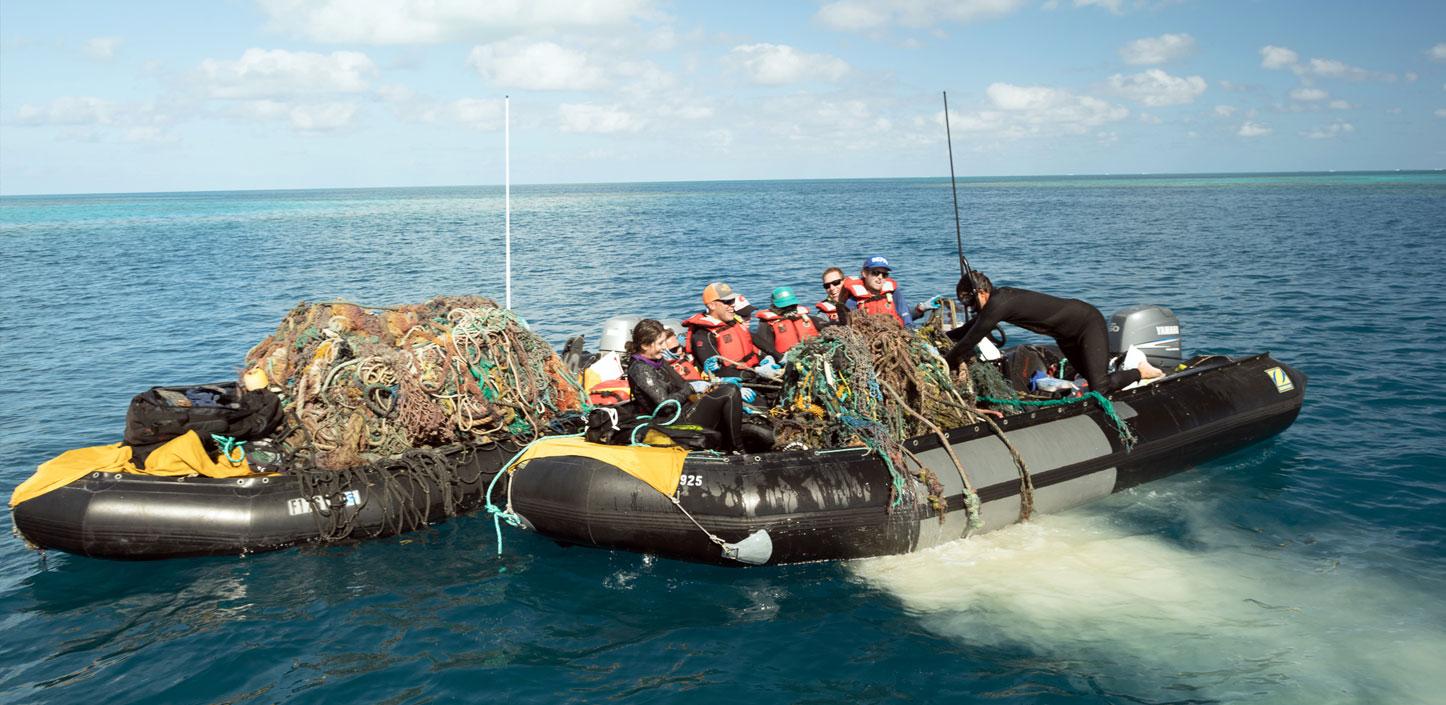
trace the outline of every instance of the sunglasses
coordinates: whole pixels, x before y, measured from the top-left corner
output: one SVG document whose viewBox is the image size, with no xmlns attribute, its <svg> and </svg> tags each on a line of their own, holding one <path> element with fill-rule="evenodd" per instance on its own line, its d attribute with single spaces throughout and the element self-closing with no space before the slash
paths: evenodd
<svg viewBox="0 0 1446 705">
<path fill-rule="evenodd" d="M 823 286 L 826 290 L 841 285 L 843 281 L 844 280 L 840 279 L 836 280 L 823 282 Z"/>
<path fill-rule="evenodd" d="M 890 270 L 882 269 L 871 269 L 864 272 L 868 275 L 875 276 L 888 276 Z"/>
</svg>

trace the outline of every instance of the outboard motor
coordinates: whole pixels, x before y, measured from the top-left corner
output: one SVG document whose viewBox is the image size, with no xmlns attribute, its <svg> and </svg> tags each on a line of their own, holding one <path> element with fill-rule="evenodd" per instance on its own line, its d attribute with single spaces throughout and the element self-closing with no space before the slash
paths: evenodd
<svg viewBox="0 0 1446 705">
<path fill-rule="evenodd" d="M 611 317 L 604 322 L 603 329 L 599 342 L 599 352 L 623 352 L 626 343 L 630 340 L 633 328 L 643 319 L 639 316 L 633 315 Z"/>
<path fill-rule="evenodd" d="M 1140 350 L 1152 364 L 1169 370 L 1182 361 L 1181 344 L 1182 337 L 1178 319 L 1171 310 L 1162 306 L 1148 305 L 1136 305 L 1116 312 L 1111 316 L 1108 327 L 1109 346 L 1112 355 L 1124 354 L 1131 345 Z"/>
</svg>

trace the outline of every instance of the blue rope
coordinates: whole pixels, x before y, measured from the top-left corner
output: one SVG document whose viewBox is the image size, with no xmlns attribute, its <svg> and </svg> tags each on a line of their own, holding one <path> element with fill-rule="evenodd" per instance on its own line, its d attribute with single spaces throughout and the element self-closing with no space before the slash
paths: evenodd
<svg viewBox="0 0 1446 705">
<path fill-rule="evenodd" d="M 246 458 L 244 446 L 245 441 L 238 441 L 233 437 L 216 434 L 211 434 L 211 438 L 220 448 L 227 462 L 234 466 L 239 466 Z M 233 450 L 240 450 L 239 458 L 233 457 Z"/>
<path fill-rule="evenodd" d="M 1092 400 L 1098 404 L 1118 431 L 1122 444 L 1127 452 L 1131 451 L 1137 439 L 1133 432 L 1126 423 L 1118 415 L 1111 401 L 1097 391 L 1089 391 L 1079 397 L 1051 400 L 1032 401 L 1000 399 L 984 396 L 977 397 L 981 401 L 996 404 L 1012 404 L 1021 406 L 1044 407 L 1050 407 L 1070 405 Z"/>
<path fill-rule="evenodd" d="M 519 528 L 524 528 L 521 517 L 508 509 L 500 508 L 493 503 L 491 498 L 494 487 L 498 480 L 512 470 L 517 460 L 534 445 L 549 438 L 582 437 L 582 433 L 539 438 L 529 443 L 521 449 L 503 466 L 489 483 L 485 496 L 485 509 L 493 517 L 497 540 L 497 555 L 501 557 L 503 549 L 501 526 L 501 522 L 505 520 L 509 525 Z M 506 567 L 502 566 L 498 572 L 506 572 Z"/>
<path fill-rule="evenodd" d="M 654 425 L 668 425 L 674 423 L 681 417 L 683 410 L 680 402 L 674 399 L 666 399 L 654 409 L 653 414 L 649 415 L 640 416 L 638 420 L 645 421 L 649 421 L 656 418 L 661 412 L 661 410 L 670 404 L 675 407 L 675 412 L 672 418 L 667 421 L 655 424 L 651 423 L 641 423 L 634 427 L 630 435 L 630 445 L 634 446 L 645 445 L 637 440 L 637 433 Z"/>
</svg>

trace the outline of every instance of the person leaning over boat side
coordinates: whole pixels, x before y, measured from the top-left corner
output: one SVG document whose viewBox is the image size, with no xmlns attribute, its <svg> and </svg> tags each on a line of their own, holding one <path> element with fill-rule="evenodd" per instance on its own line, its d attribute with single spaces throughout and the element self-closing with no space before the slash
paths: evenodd
<svg viewBox="0 0 1446 705">
<path fill-rule="evenodd" d="M 737 295 L 727 283 L 713 282 L 706 286 L 701 297 L 707 311 L 693 315 L 682 322 L 687 329 L 687 345 L 695 360 L 701 363 L 705 372 L 715 376 L 749 379 L 756 375 L 752 369 L 762 361 L 748 328 L 746 319 L 739 316 L 734 307 Z"/>
<path fill-rule="evenodd" d="M 822 274 L 822 284 L 825 294 L 825 298 L 816 303 L 815 307 L 821 315 L 826 317 L 829 322 L 839 322 L 838 310 L 841 300 L 845 278 L 843 270 L 837 267 L 828 267 Z"/>
<path fill-rule="evenodd" d="M 644 319 L 635 326 L 627 346 L 629 361 L 626 376 L 631 386 L 632 398 L 647 412 L 671 416 L 671 410 L 658 408 L 667 401 L 676 402 L 681 408 L 679 422 L 693 424 L 719 432 L 721 437 L 720 451 L 742 450 L 742 425 L 743 403 L 742 390 L 738 385 L 720 384 L 701 394 L 694 394 L 693 388 L 664 358 L 664 353 L 676 338 L 658 320 Z"/>
<path fill-rule="evenodd" d="M 1105 319 L 1098 309 L 1086 302 L 1076 299 L 1064 299 L 1029 290 L 1005 287 L 994 288 L 989 278 L 981 272 L 974 271 L 959 280 L 957 295 L 968 306 L 971 300 L 980 312 L 969 327 L 949 332 L 949 336 L 957 341 L 945 356 L 951 369 L 974 355 L 975 346 L 998 324 L 1007 323 L 1053 338 L 1063 354 L 1087 380 L 1092 391 L 1108 394 L 1138 381 L 1163 376 L 1163 371 L 1143 361 L 1138 369 L 1107 372 L 1109 350 Z"/>
<path fill-rule="evenodd" d="M 846 323 L 849 313 L 855 310 L 877 315 L 890 315 L 903 326 L 907 327 L 912 321 L 911 309 L 904 298 L 897 282 L 891 278 L 891 265 L 885 257 L 875 255 L 866 259 L 857 278 L 845 279 L 840 297 L 839 320 Z"/>
<path fill-rule="evenodd" d="M 773 290 L 771 297 L 772 308 L 759 312 L 756 316 L 760 322 L 754 337 L 754 342 L 762 354 L 780 361 L 790 349 L 801 341 L 818 335 L 823 322 L 814 320 L 806 308 L 798 304 L 797 299 L 789 287 L 778 287 Z"/>
</svg>

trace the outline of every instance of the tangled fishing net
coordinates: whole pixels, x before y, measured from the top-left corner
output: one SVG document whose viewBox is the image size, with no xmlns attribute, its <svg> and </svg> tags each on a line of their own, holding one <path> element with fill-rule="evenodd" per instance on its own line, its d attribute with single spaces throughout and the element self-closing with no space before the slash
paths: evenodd
<svg viewBox="0 0 1446 705">
<path fill-rule="evenodd" d="M 957 382 L 936 347 L 884 316 L 854 315 L 848 326 L 831 326 L 789 350 L 780 405 L 774 409 L 780 446 L 795 442 L 813 448 L 867 445 L 875 435 L 904 438 L 932 431 L 932 427 L 953 428 L 973 422 L 974 393 L 971 385 Z"/>
<path fill-rule="evenodd" d="M 894 478 L 894 504 L 902 499 L 907 486 L 899 469 L 911 467 L 930 492 L 930 503 L 943 512 L 942 485 L 929 469 L 902 446 L 902 439 L 926 433 L 942 434 L 942 430 L 967 425 L 976 421 L 974 388 L 966 375 L 956 379 L 934 345 L 885 316 L 853 315 L 848 325 L 831 327 L 789 350 L 780 404 L 772 410 L 778 448 L 803 447 L 811 448 L 865 446 L 879 453 Z"/>
<path fill-rule="evenodd" d="M 455 443 L 526 442 L 555 429 L 561 415 L 581 409 L 577 384 L 545 340 L 528 330 L 515 314 L 482 297 L 437 297 L 426 303 L 393 307 L 367 307 L 343 302 L 297 305 L 272 334 L 246 354 L 247 367 L 264 370 L 293 422 L 282 443 L 307 450 L 316 468 L 333 470 L 393 456 L 412 449 Z"/>
</svg>

